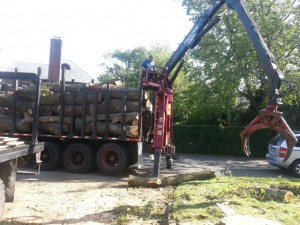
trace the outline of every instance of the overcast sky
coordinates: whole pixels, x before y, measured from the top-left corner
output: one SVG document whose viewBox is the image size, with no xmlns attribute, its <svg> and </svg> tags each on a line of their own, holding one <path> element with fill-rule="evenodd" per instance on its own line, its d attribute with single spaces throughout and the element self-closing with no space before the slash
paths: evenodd
<svg viewBox="0 0 300 225">
<path fill-rule="evenodd" d="M 45 63 L 49 63 L 49 56 L 50 40 L 54 35 L 62 38 L 62 59 L 70 59 L 93 76 L 98 75 L 99 67 L 102 55 L 106 52 L 117 49 L 131 49 L 138 46 L 143 46 L 148 47 L 156 43 L 169 44 L 174 51 L 193 25 L 186 15 L 186 11 L 181 5 L 181 0 L 1 0 L 0 5 L 0 45 L 1 49 L 0 54 L 0 65 L 10 60 L 14 60 Z"/>
</svg>

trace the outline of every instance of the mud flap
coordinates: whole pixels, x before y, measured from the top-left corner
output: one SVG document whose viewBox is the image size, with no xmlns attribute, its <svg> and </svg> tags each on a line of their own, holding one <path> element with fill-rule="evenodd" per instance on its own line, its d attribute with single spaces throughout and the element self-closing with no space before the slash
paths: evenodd
<svg viewBox="0 0 300 225">
<path fill-rule="evenodd" d="M 259 115 L 243 130 L 240 134 L 242 141 L 242 146 L 245 153 L 248 157 L 251 154 L 249 146 L 249 140 L 252 134 L 258 130 L 263 129 L 270 129 L 274 130 L 279 133 L 283 136 L 287 143 L 288 151 L 286 156 L 283 161 L 286 161 L 290 156 L 292 152 L 293 148 L 297 142 L 297 139 L 285 120 L 282 116 L 282 113 L 277 111 L 270 111 L 267 109 L 263 109 L 259 111 Z"/>
</svg>

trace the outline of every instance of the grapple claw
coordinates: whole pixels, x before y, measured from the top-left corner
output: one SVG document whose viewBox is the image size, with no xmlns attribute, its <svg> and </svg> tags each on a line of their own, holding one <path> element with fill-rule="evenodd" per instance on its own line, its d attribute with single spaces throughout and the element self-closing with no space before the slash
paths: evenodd
<svg viewBox="0 0 300 225">
<path fill-rule="evenodd" d="M 268 109 L 263 109 L 259 111 L 259 115 L 243 130 L 240 134 L 242 141 L 242 146 L 245 153 L 248 157 L 250 155 L 249 140 L 252 134 L 258 130 L 263 129 L 272 129 L 276 131 L 281 134 L 284 138 L 286 140 L 288 149 L 287 154 L 283 161 L 286 161 L 290 156 L 292 152 L 293 148 L 297 142 L 297 139 L 285 120 L 282 116 L 282 113 L 277 111 L 271 111 Z"/>
</svg>

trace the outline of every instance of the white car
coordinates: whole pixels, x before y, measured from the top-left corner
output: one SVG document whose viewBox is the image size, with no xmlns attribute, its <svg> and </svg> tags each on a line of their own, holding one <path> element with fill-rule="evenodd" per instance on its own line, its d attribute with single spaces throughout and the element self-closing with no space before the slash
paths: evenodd
<svg viewBox="0 0 300 225">
<path fill-rule="evenodd" d="M 300 177 L 300 133 L 296 131 L 295 135 L 299 141 L 293 149 L 291 156 L 284 162 L 283 161 L 287 153 L 287 144 L 283 137 L 279 134 L 274 137 L 270 142 L 268 148 L 268 154 L 266 154 L 266 159 L 269 164 L 279 167 L 279 168 L 288 170 L 294 174 L 295 176 Z"/>
</svg>

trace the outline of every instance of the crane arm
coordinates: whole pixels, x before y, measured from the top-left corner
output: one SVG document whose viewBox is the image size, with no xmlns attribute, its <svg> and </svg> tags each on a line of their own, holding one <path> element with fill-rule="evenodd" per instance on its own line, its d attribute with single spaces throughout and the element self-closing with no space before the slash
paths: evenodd
<svg viewBox="0 0 300 225">
<path fill-rule="evenodd" d="M 184 39 L 175 51 L 165 66 L 168 72 L 168 74 L 170 74 L 180 60 L 184 58 L 186 53 L 191 49 L 193 49 L 199 42 L 204 34 L 218 22 L 217 20 L 214 21 L 212 26 L 211 24 L 208 29 L 207 26 L 216 12 L 224 5 L 225 1 L 226 0 L 215 0 L 209 7 L 209 8 L 205 10 L 204 14 L 199 18 L 190 31 L 185 37 Z"/>
<path fill-rule="evenodd" d="M 268 48 L 262 37 L 260 32 L 252 19 L 248 14 L 242 2 L 238 0 L 226 0 L 228 7 L 236 11 L 251 41 L 256 52 L 259 57 L 264 69 L 267 76 L 271 82 L 271 86 L 269 94 L 269 103 L 277 103 L 278 94 L 278 90 L 280 89 L 281 82 L 284 78 L 284 76 L 280 70 L 278 69 L 277 64 L 273 55 Z"/>
<path fill-rule="evenodd" d="M 274 57 L 270 50 L 268 48 L 261 35 L 259 30 L 252 19 L 248 14 L 243 4 L 240 0 L 226 0 L 228 7 L 235 10 L 239 17 L 243 25 L 264 68 L 266 75 L 269 79 L 271 84 L 269 92 L 268 100 L 268 104 L 266 108 L 259 111 L 259 115 L 240 133 L 242 139 L 242 143 L 244 151 L 248 156 L 250 154 L 249 141 L 252 134 L 256 131 L 260 129 L 270 128 L 278 132 L 283 136 L 287 143 L 288 148 L 288 152 L 284 160 L 285 161 L 288 159 L 292 152 L 293 148 L 297 142 L 297 139 L 282 115 L 282 113 L 277 111 L 281 95 L 280 90 L 281 83 L 284 79 L 284 76 L 278 67 Z"/>
</svg>

